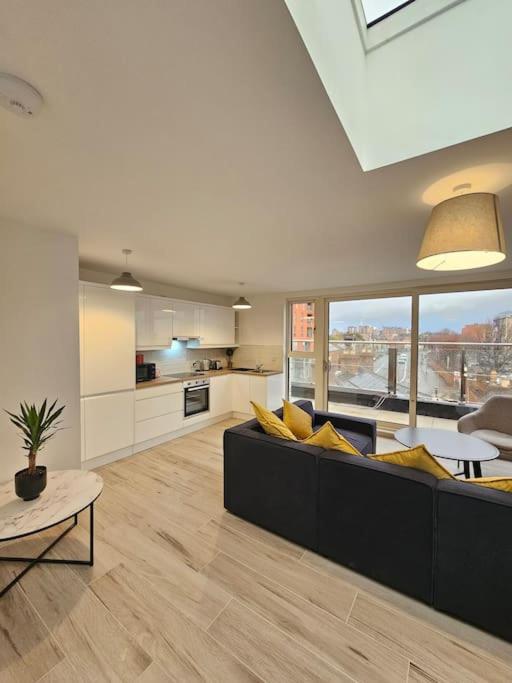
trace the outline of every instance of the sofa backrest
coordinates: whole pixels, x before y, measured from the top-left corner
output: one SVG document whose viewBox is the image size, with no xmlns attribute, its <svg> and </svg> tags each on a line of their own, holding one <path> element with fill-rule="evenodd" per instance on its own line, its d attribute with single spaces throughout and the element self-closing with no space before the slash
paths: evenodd
<svg viewBox="0 0 512 683">
<path fill-rule="evenodd" d="M 431 604 L 432 592 L 434 534 L 434 505 L 437 480 L 431 475 L 417 470 L 341 453 L 326 452 L 319 457 L 318 552 L 354 570 L 425 602 Z"/>
<path fill-rule="evenodd" d="M 273 437 L 263 433 L 255 420 L 224 431 L 224 505 L 229 511 L 299 544 L 312 549 L 316 548 L 318 480 L 317 460 L 323 449 Z"/>
<path fill-rule="evenodd" d="M 512 602 L 512 534 L 512 494 L 460 481 L 446 481 L 439 482 L 437 489 L 436 534 L 436 557 L 434 571 L 434 607 L 506 639 L 512 642 L 512 620 L 509 615 Z"/>
</svg>

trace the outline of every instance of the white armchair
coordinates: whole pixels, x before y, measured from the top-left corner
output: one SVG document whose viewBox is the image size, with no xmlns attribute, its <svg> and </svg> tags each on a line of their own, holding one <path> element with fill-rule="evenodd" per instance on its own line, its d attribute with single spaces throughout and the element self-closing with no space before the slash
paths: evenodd
<svg viewBox="0 0 512 683">
<path fill-rule="evenodd" d="M 497 396 L 490 397 L 477 411 L 464 416 L 458 420 L 458 431 L 481 439 L 495 446 L 500 452 L 501 457 L 512 461 L 512 396 Z"/>
</svg>

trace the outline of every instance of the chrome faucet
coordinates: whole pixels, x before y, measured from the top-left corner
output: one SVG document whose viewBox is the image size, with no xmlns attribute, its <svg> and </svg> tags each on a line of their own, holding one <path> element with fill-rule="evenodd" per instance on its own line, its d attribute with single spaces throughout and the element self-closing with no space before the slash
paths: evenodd
<svg viewBox="0 0 512 683">
<path fill-rule="evenodd" d="M 256 372 L 261 373 L 263 372 L 263 364 L 261 363 L 257 363 L 255 367 L 256 368 Z"/>
</svg>

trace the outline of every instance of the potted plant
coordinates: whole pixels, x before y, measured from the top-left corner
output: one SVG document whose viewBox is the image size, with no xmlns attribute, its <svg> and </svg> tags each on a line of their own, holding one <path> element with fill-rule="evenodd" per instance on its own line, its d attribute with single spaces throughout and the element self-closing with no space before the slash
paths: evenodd
<svg viewBox="0 0 512 683">
<path fill-rule="evenodd" d="M 230 370 L 231 369 L 233 364 L 232 362 L 232 358 L 234 354 L 234 349 L 232 348 L 227 348 L 225 352 L 226 355 L 228 359 L 227 366 Z"/>
<path fill-rule="evenodd" d="M 6 411 L 11 421 L 21 432 L 21 436 L 24 443 L 23 449 L 28 451 L 28 467 L 19 471 L 15 475 L 15 491 L 18 496 L 26 501 L 37 498 L 46 487 L 47 477 L 47 470 L 45 466 L 36 466 L 36 455 L 57 432 L 61 423 L 57 421 L 66 406 L 56 407 L 57 401 L 56 399 L 51 406 L 47 407 L 47 399 L 45 399 L 39 409 L 33 404 L 29 406 L 26 402 L 20 403 L 20 410 L 18 414 Z"/>
</svg>

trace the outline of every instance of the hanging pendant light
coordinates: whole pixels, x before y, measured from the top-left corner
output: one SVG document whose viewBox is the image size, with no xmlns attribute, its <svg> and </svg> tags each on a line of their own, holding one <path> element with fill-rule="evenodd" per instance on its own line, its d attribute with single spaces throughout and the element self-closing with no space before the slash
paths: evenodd
<svg viewBox="0 0 512 683">
<path fill-rule="evenodd" d="M 245 297 L 241 296 L 232 304 L 232 308 L 236 310 L 247 310 L 252 308 L 252 306 L 248 300 Z M 244 286 L 244 282 L 240 282 L 239 284 L 241 288 L 242 287 Z"/>
<path fill-rule="evenodd" d="M 127 291 L 131 292 L 138 291 L 143 291 L 143 288 L 139 281 L 134 278 L 131 273 L 126 270 L 118 277 L 113 280 L 110 286 L 113 289 L 121 291 Z M 126 258 L 126 266 L 128 266 L 128 257 L 133 251 L 129 249 L 123 249 L 122 252 Z"/>
<path fill-rule="evenodd" d="M 506 258 L 505 239 L 500 215 L 498 197 L 490 193 L 468 193 L 452 197 L 435 206 L 426 229 L 416 265 L 422 269 L 442 271 L 452 271 L 485 267 L 499 263 Z M 456 187 L 453 191 L 469 189 L 471 185 L 466 184 Z"/>
</svg>

